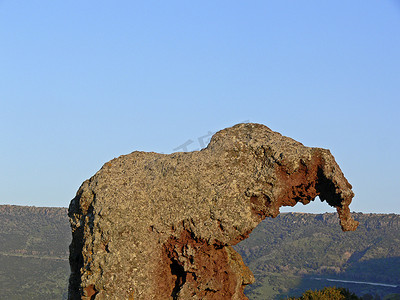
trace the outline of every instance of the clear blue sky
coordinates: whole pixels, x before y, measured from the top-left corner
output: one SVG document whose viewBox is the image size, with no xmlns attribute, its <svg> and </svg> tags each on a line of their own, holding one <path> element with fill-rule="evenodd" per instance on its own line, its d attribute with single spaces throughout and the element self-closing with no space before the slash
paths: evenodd
<svg viewBox="0 0 400 300">
<path fill-rule="evenodd" d="M 107 161 L 117 156 L 139 150 L 169 153 L 190 139 L 194 141 L 187 150 L 199 148 L 199 137 L 246 120 L 266 125 L 309 146 L 317 146 L 330 149 L 357 193 L 350 210 L 365 212 L 400 212 L 398 189 L 400 185 L 400 126 L 398 121 L 400 110 L 400 1 L 90 1 L 0 1 L 0 204 L 47 206 L 67 206 L 82 182 L 93 175 Z M 327 204 L 313 204 L 298 208 L 310 212 L 332 211 Z"/>
</svg>

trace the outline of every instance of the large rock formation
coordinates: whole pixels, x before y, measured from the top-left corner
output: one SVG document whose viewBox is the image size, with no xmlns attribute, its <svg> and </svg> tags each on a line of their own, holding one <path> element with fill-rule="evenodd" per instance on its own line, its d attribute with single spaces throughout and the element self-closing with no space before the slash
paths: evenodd
<svg viewBox="0 0 400 300">
<path fill-rule="evenodd" d="M 246 299 L 243 293 L 244 286 L 253 282 L 254 277 L 232 246 L 244 239 L 264 218 L 278 216 L 280 206 L 292 206 L 299 202 L 306 204 L 318 196 L 337 209 L 343 230 L 354 230 L 358 225 L 350 216 L 349 205 L 354 195 L 349 184 L 329 151 L 321 148 L 309 148 L 262 125 L 249 123 L 237 125 L 220 131 L 213 136 L 209 145 L 201 151 L 167 154 L 136 152 L 121 156 L 108 162 L 90 179 L 83 183 L 69 207 L 69 214 L 73 235 L 70 251 L 71 272 L 69 290 L 69 299 Z"/>
</svg>

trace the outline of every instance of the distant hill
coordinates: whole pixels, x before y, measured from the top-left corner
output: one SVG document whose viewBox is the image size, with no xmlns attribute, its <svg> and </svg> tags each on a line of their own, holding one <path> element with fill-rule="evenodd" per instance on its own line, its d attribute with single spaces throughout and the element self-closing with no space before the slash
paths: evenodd
<svg viewBox="0 0 400 300">
<path fill-rule="evenodd" d="M 368 214 L 356 213 L 352 216 L 361 223 L 355 232 L 341 232 L 338 218 L 336 214 L 320 214 L 288 213 L 279 215 L 276 219 L 267 218 L 253 231 L 249 238 L 234 247 L 241 255 L 256 277 L 256 283 L 246 288 L 245 293 L 251 299 L 279 299 L 285 296 L 299 295 L 308 289 L 321 289 L 325 286 L 334 286 L 347 288 L 360 296 L 367 294 L 383 296 L 393 293 L 400 293 L 400 215 L 390 214 Z M 335 280 L 355 281 L 387 284 L 389 286 L 341 282 Z"/>
<path fill-rule="evenodd" d="M 0 299 L 14 300 L 29 299 L 66 299 L 69 268 L 68 258 L 69 252 L 68 248 L 71 236 L 66 208 L 48 208 L 4 205 L 0 205 Z"/>
<path fill-rule="evenodd" d="M 307 289 L 319 289 L 325 286 L 338 286 L 345 287 L 359 295 L 367 294 L 383 296 L 400 292 L 400 216 L 392 214 L 354 214 L 354 218 L 360 222 L 359 228 L 354 232 L 341 232 L 336 214 L 314 214 L 289 213 L 279 215 L 276 219 L 267 218 L 256 228 L 248 239 L 235 246 L 256 277 L 256 283 L 246 288 L 245 292 L 250 299 L 279 299 L 302 294 Z M 71 236 L 66 208 L 48 208 L 0 205 L 0 299 L 66 299 L 69 272 L 68 251 Z M 332 280 L 365 281 L 392 285 L 397 287 L 327 281 L 326 278 Z"/>
</svg>

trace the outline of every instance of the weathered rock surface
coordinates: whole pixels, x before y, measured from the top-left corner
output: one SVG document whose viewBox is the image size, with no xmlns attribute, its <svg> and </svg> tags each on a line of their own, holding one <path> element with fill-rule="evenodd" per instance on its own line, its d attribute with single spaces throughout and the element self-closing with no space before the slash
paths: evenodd
<svg viewBox="0 0 400 300">
<path fill-rule="evenodd" d="M 248 123 L 221 130 L 213 136 L 209 145 L 201 151 L 167 154 L 136 152 L 121 156 L 108 162 L 90 179 L 83 183 L 69 207 L 69 214 L 73 235 L 70 251 L 71 272 L 69 290 L 69 299 L 246 299 L 243 293 L 244 286 L 253 282 L 254 277 L 232 246 L 244 239 L 264 218 L 278 216 L 280 206 L 292 206 L 299 202 L 306 204 L 318 196 L 337 209 L 343 230 L 354 230 L 358 224 L 350 216 L 349 205 L 354 195 L 349 184 L 329 151 L 321 148 L 309 148 L 262 125 Z"/>
</svg>

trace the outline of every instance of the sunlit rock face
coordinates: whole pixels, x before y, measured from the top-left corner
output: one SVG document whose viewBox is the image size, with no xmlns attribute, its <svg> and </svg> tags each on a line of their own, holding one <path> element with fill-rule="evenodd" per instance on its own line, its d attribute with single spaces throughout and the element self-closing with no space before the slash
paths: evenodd
<svg viewBox="0 0 400 300">
<path fill-rule="evenodd" d="M 207 147 L 201 151 L 166 154 L 136 152 L 116 158 L 107 163 L 91 178 L 83 183 L 69 207 L 69 214 L 73 237 L 70 249 L 71 274 L 69 288 L 69 299 L 247 299 L 243 293 L 244 286 L 255 281 L 252 273 L 244 264 L 241 257 L 231 246 L 248 237 L 249 233 L 265 218 L 278 216 L 280 206 L 293 206 L 299 202 L 307 204 L 317 196 L 338 210 L 342 230 L 355 230 L 358 224 L 350 216 L 349 205 L 354 195 L 349 184 L 328 149 L 309 148 L 294 140 L 271 130 L 264 125 L 248 123 L 234 126 L 217 132 Z"/>
</svg>

